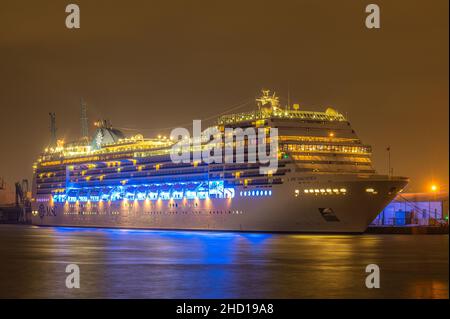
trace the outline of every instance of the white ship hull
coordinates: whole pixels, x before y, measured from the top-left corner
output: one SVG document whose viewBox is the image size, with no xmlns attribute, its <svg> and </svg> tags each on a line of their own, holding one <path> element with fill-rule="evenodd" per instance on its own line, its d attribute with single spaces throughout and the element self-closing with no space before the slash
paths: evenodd
<svg viewBox="0 0 450 319">
<path fill-rule="evenodd" d="M 257 187 L 236 187 L 236 197 L 224 199 L 187 200 L 125 201 L 75 204 L 43 202 L 34 203 L 32 221 L 34 225 L 53 226 L 158 229 L 228 231 L 296 232 L 357 233 L 364 232 L 370 223 L 407 183 L 405 178 L 389 178 L 385 176 L 372 176 L 364 178 L 353 175 L 326 175 L 308 176 L 300 175 L 291 177 L 282 184 L 270 186 L 273 195 L 256 197 L 242 196 L 241 192 L 252 190 Z M 304 189 L 325 190 L 330 189 L 345 189 L 345 192 L 333 193 L 323 192 L 305 193 Z M 367 192 L 371 188 L 376 192 Z"/>
</svg>

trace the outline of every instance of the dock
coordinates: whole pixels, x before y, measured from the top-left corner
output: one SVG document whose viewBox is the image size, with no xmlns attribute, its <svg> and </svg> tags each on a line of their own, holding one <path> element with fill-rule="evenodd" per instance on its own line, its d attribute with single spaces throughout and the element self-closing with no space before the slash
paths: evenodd
<svg viewBox="0 0 450 319">
<path fill-rule="evenodd" d="M 433 226 L 429 225 L 423 226 L 418 225 L 404 226 L 369 226 L 365 233 L 372 234 L 409 234 L 413 235 L 428 234 L 449 234 L 449 229 L 448 224 L 444 225 Z"/>
</svg>

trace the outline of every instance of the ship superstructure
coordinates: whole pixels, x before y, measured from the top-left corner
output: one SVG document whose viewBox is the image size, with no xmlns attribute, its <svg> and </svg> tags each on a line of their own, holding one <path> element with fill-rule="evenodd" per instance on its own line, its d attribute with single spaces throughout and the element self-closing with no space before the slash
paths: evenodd
<svg viewBox="0 0 450 319">
<path fill-rule="evenodd" d="M 40 225 L 174 229 L 316 232 L 361 232 L 408 182 L 406 178 L 378 175 L 371 165 L 371 147 L 362 143 L 344 116 L 330 107 L 324 112 L 303 111 L 298 104 L 281 107 L 277 96 L 264 89 L 253 111 L 222 116 L 218 118 L 216 128 L 224 135 L 227 128 L 278 128 L 278 169 L 261 175 L 259 163 L 207 163 L 200 161 L 185 163 L 174 163 L 170 157 L 175 141 L 162 137 L 147 139 L 140 135 L 128 137 L 105 121 L 99 121 L 92 139 L 84 139 L 75 143 L 60 143 L 46 150 L 35 165 L 35 174 L 33 186 L 33 223 Z M 246 151 L 249 141 L 245 140 Z"/>
</svg>

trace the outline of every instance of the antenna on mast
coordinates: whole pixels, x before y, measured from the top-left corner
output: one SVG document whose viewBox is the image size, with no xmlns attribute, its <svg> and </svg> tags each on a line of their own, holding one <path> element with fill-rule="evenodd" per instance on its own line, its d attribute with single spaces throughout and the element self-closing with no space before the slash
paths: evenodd
<svg viewBox="0 0 450 319">
<path fill-rule="evenodd" d="M 88 140 L 89 137 L 88 126 L 87 110 L 87 106 L 82 97 L 81 100 L 81 119 L 80 117 L 81 123 L 81 135 L 83 139 Z"/>
<path fill-rule="evenodd" d="M 288 80 L 288 99 L 287 108 L 289 111 L 290 107 L 290 83 Z"/>
<path fill-rule="evenodd" d="M 57 142 L 56 133 L 57 130 L 56 125 L 56 115 L 54 112 L 50 112 L 49 114 L 50 118 L 50 129 L 51 137 L 50 146 L 56 146 Z"/>
</svg>

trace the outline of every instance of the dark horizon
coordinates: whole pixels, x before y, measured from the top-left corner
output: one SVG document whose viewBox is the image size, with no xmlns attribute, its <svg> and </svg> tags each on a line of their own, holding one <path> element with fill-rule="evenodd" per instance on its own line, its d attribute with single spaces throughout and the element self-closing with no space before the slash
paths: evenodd
<svg viewBox="0 0 450 319">
<path fill-rule="evenodd" d="M 257 95 L 261 88 L 274 89 L 285 101 L 289 90 L 292 103 L 299 103 L 303 109 L 322 111 L 330 105 L 347 116 L 362 141 L 373 146 L 373 164 L 379 173 L 387 173 L 387 146 L 391 147 L 393 174 L 411 177 L 409 191 L 428 191 L 432 182 L 448 190 L 449 163 L 448 80 L 448 1 L 376 1 L 381 8 L 381 30 L 367 30 L 364 25 L 366 1 L 255 1 L 216 3 L 202 1 L 173 3 L 140 1 L 121 2 L 80 0 L 81 26 L 80 30 L 69 30 L 64 25 L 66 1 L 41 1 L 37 3 L 21 4 L 14 1 L 3 1 L 0 13 L 0 69 L 1 141 L 0 176 L 10 183 L 31 177 L 33 163 L 50 141 L 48 112 L 56 112 L 58 136 L 73 139 L 80 136 L 80 97 L 87 102 L 90 123 L 102 118 L 111 120 L 113 126 L 138 130 L 147 137 L 170 133 L 165 128 L 192 123 L 193 119 L 209 118 Z"/>
</svg>

